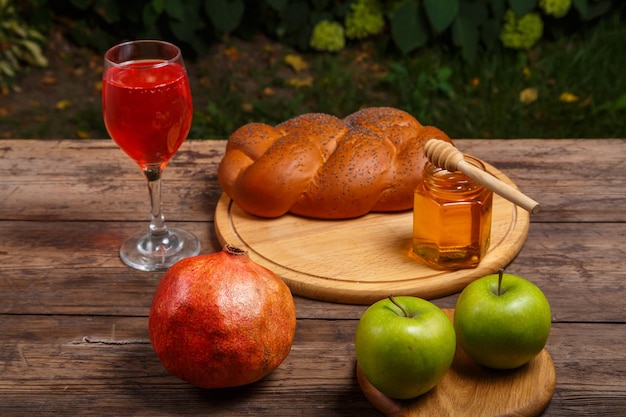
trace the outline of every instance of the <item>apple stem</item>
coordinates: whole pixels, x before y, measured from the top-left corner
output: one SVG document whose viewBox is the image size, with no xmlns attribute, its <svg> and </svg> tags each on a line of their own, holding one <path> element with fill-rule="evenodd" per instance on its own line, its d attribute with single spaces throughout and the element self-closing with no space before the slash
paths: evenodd
<svg viewBox="0 0 626 417">
<path fill-rule="evenodd" d="M 408 317 L 408 313 L 407 312 L 397 301 L 393 296 L 394 295 L 389 295 L 388 297 L 391 302 L 401 310 L 405 317 Z"/>
<path fill-rule="evenodd" d="M 500 296 L 501 294 L 502 283 L 504 271 L 503 267 L 498 270 L 498 286 L 497 295 Z"/>
</svg>

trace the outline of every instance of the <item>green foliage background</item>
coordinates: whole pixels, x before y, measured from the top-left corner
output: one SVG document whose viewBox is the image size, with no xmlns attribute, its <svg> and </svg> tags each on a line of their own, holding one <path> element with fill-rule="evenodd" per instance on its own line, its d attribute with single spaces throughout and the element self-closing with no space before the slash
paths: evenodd
<svg viewBox="0 0 626 417">
<path fill-rule="evenodd" d="M 323 20 L 343 22 L 353 6 L 363 0 L 160 0 L 26 0 L 38 14 L 47 9 L 51 15 L 48 20 L 55 18 L 65 23 L 73 39 L 79 44 L 93 47 L 101 52 L 110 45 L 125 39 L 150 37 L 170 40 L 185 46 L 188 54 L 201 55 L 212 42 L 221 40 L 226 36 L 249 37 L 261 31 L 285 44 L 301 50 L 307 50 L 313 27 Z M 448 43 L 459 49 L 467 60 L 473 60 L 481 49 L 491 49 L 498 45 L 498 39 L 506 10 L 513 9 L 519 17 L 538 9 L 540 0 L 395 0 L 380 2 L 387 29 L 379 36 L 388 42 L 389 50 L 407 54 L 435 42 Z M 561 19 L 547 18 L 546 25 L 551 35 L 572 33 L 578 27 L 624 5 L 618 0 L 566 0 L 573 2 L 570 12 Z M 39 21 L 46 20 L 39 15 Z"/>
<path fill-rule="evenodd" d="M 527 137 L 624 137 L 626 130 L 626 75 L 622 66 L 626 59 L 626 1 L 615 0 L 355 0 L 97 0 L 0 0 L 0 5 L 9 5 L 13 12 L 0 8 L 0 61 L 10 63 L 14 75 L 35 62 L 31 59 L 45 49 L 47 40 L 43 34 L 60 31 L 83 49 L 100 52 L 123 39 L 162 38 L 183 46 L 188 63 L 194 63 L 196 81 L 202 80 L 194 91 L 195 111 L 190 138 L 225 138 L 240 125 L 253 121 L 275 124 L 302 113 L 316 111 L 344 116 L 363 107 L 385 105 L 407 110 L 423 123 L 442 127 L 451 137 L 500 138 Z M 43 119 L 56 123 L 44 123 L 35 108 L 18 115 L 0 102 L 0 120 L 6 137 L 107 137 L 97 99 L 79 108 L 72 105 Z M 334 53 L 314 51 L 309 45 L 313 29 L 323 20 L 346 26 L 357 5 L 370 11 L 369 19 L 351 20 L 367 38 L 346 38 L 345 49 Z M 518 17 L 534 14 L 542 18 L 541 42 L 517 51 L 503 47 L 500 36 L 507 11 Z M 298 52 L 307 69 L 299 70 L 286 63 L 286 57 Z M 565 16 L 553 16 L 545 11 L 547 3 L 552 7 L 568 6 Z M 257 48 L 244 65 L 246 44 Z M 265 34 L 272 46 L 259 44 L 258 33 Z M 373 13 L 381 13 L 384 25 L 374 24 Z M 30 34 L 29 42 L 26 46 L 15 33 Z M 97 98 L 99 90 L 89 92 Z M 10 52 L 13 60 L 5 59 Z"/>
</svg>

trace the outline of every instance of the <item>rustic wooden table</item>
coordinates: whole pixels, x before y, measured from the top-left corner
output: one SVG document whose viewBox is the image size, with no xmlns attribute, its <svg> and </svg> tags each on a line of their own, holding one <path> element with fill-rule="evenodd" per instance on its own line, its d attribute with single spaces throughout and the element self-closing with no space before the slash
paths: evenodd
<svg viewBox="0 0 626 417">
<path fill-rule="evenodd" d="M 157 415 L 380 416 L 363 395 L 356 381 L 353 340 L 356 324 L 365 306 L 335 304 L 296 297 L 298 320 L 293 350 L 280 368 L 261 382 L 241 388 L 212 391 L 199 390 L 167 374 L 153 352 L 148 338 L 147 317 L 152 296 L 161 274 L 138 272 L 124 266 L 118 258 L 119 246 L 126 236 L 147 224 L 147 189 L 138 168 L 109 140 L 77 141 L 0 140 L 0 416 Z M 543 203 L 541 213 L 532 217 L 527 242 L 507 271 L 532 279 L 543 289 L 553 308 L 553 328 L 547 347 L 554 360 L 557 375 L 556 390 L 544 416 L 623 416 L 626 411 L 626 190 L 626 139 L 602 140 L 457 140 L 457 147 L 488 161 L 508 175 L 524 192 Z M 193 230 L 202 240 L 204 254 L 220 250 L 213 224 L 215 206 L 221 192 L 216 179 L 216 169 L 224 150 L 225 141 L 187 141 L 164 173 L 164 203 L 167 220 Z M 441 307 L 453 308 L 457 295 L 432 300 Z"/>
</svg>

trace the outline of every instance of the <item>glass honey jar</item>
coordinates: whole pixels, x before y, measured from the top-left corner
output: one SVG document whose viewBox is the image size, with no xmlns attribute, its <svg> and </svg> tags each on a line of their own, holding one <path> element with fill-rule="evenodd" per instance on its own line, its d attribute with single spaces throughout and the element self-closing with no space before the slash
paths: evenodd
<svg viewBox="0 0 626 417">
<path fill-rule="evenodd" d="M 473 268 L 477 266 L 489 247 L 491 231 L 493 192 L 459 171 L 448 171 L 427 161 L 422 174 L 422 179 L 415 190 L 414 196 L 412 252 L 417 258 L 430 267 L 447 270 Z M 478 159 L 465 155 L 465 161 L 485 171 L 485 165 Z"/>
</svg>

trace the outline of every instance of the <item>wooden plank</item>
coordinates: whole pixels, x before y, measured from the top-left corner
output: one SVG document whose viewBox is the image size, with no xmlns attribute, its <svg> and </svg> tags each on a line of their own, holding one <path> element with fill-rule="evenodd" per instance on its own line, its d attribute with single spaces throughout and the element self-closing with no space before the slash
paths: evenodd
<svg viewBox="0 0 626 417">
<path fill-rule="evenodd" d="M 108 140 L 72 141 L 52 141 L 3 140 L 0 144 L 0 199 L 0 219 L 119 220 L 140 220 L 148 216 L 147 193 L 144 180 L 133 162 Z M 626 139 L 603 139 L 595 140 L 456 140 L 457 147 L 484 159 L 501 170 L 519 186 L 521 190 L 542 203 L 542 211 L 530 220 L 534 222 L 568 221 L 591 222 L 626 221 L 626 195 L 622 192 L 626 187 Z M 167 219 L 185 221 L 211 221 L 220 191 L 216 181 L 217 168 L 223 152 L 225 141 L 204 141 L 192 140 L 185 142 L 164 174 L 164 202 Z"/>
<path fill-rule="evenodd" d="M 3 415 L 181 415 L 209 414 L 217 416 L 247 415 L 300 416 L 378 416 L 360 391 L 356 382 L 353 340 L 356 324 L 354 320 L 299 320 L 292 352 L 276 371 L 261 382 L 240 388 L 212 391 L 198 390 L 170 375 L 162 368 L 149 343 L 146 318 L 119 317 L 29 316 L 0 315 L 3 337 L 0 341 L 0 410 Z M 543 416 L 561 416 L 564 410 L 575 409 L 577 416 L 620 415 L 626 405 L 626 399 L 620 394 L 626 391 L 626 358 L 621 354 L 626 328 L 625 324 L 556 324 L 546 347 L 552 354 L 557 372 L 557 386 L 555 395 Z M 580 407 L 581 403 L 600 407 Z"/>
<path fill-rule="evenodd" d="M 0 217 L 4 220 L 23 220 L 106 221 L 148 221 L 150 214 L 149 197 L 146 183 L 138 172 L 137 177 L 124 183 L 104 184 L 100 187 L 82 183 L 52 182 L 31 184 L 27 186 L 17 183 L 0 183 L 0 194 L 7 197 L 0 203 Z M 197 187 L 188 187 L 186 181 L 176 182 L 165 179 L 163 183 L 163 205 L 166 221 L 212 221 L 214 217 L 216 201 L 221 191 L 215 183 L 206 181 Z"/>
<path fill-rule="evenodd" d="M 123 239 L 143 224 L 139 223 L 88 222 L 0 222 L 0 235 L 12 237 L 0 243 L 2 258 L 2 271 L 0 275 L 0 312 L 15 314 L 111 314 L 146 315 L 153 290 L 160 274 L 140 272 L 123 266 L 118 257 L 118 249 Z M 528 238 L 519 255 L 509 266 L 507 271 L 524 277 L 538 284 L 551 302 L 554 321 L 623 322 L 626 317 L 626 287 L 626 268 L 619 268 L 626 258 L 626 246 L 616 243 L 623 242 L 626 235 L 626 224 L 595 224 L 591 227 L 585 224 L 532 223 L 530 228 Z M 350 309 L 326 303 L 303 302 L 298 313 L 302 317 L 355 318 L 362 308 Z M 220 250 L 211 223 L 180 223 L 200 237 L 204 254 Z M 436 300 L 441 307 L 452 308 L 456 299 L 455 295 Z M 115 297 L 100 297 L 102 291 L 115 292 Z"/>
<path fill-rule="evenodd" d="M 165 373 L 147 340 L 147 317 L 149 305 L 160 274 L 134 271 L 122 265 L 116 253 L 123 238 L 148 223 L 145 183 L 134 164 L 109 141 L 4 141 L 0 142 L 0 234 L 5 237 L 0 245 L 0 365 L 0 416 L 63 415 L 171 415 L 380 416 L 362 395 L 354 377 L 353 339 L 357 321 L 366 307 L 326 303 L 296 297 L 298 327 L 292 353 L 276 372 L 259 384 L 229 390 L 201 391 Z M 623 341 L 626 336 L 624 273 L 626 218 L 625 139 L 602 140 L 456 140 L 458 147 L 491 163 L 508 175 L 520 188 L 543 204 L 543 211 L 532 219 L 527 242 L 507 271 L 535 281 L 545 292 L 553 308 L 554 327 L 548 343 L 557 371 L 556 392 L 543 416 L 590 415 L 622 416 L 626 405 L 626 360 L 623 355 Z M 166 217 L 172 222 L 192 229 L 201 237 L 204 253 L 219 250 L 212 221 L 219 190 L 216 181 L 216 171 L 225 141 L 187 141 L 168 169 L 164 180 Z M 457 294 L 433 300 L 440 307 L 454 307 Z"/>
<path fill-rule="evenodd" d="M 19 179 L 23 183 L 38 183 L 59 180 L 72 180 L 78 178 L 82 182 L 93 184 L 101 184 L 107 181 L 117 181 L 124 182 L 141 176 L 138 166 L 110 140 L 0 140 L 0 174 Z M 221 160 L 226 141 L 185 141 L 165 171 L 171 180 L 180 180 L 185 181 L 206 179 L 205 167 L 211 167 Z"/>
<path fill-rule="evenodd" d="M 4 255 L 2 268 L 5 272 L 17 268 L 59 268 L 68 267 L 107 268 L 124 266 L 119 257 L 119 249 L 124 240 L 136 232 L 148 229 L 148 221 L 136 222 L 57 222 L 5 221 L 0 223 L 0 233 L 4 233 L 12 239 L 0 242 L 0 253 Z M 215 237 L 212 223 L 196 222 L 168 222 L 168 224 L 186 229 L 194 233 L 201 241 L 201 253 L 213 252 L 221 248 Z"/>
<path fill-rule="evenodd" d="M 347 320 L 348 326 L 328 326 L 326 321 L 305 322 L 300 325 L 296 335 L 302 341 L 294 344 L 291 354 L 278 370 L 261 382 L 247 387 L 203 392 L 170 375 L 162 368 L 149 343 L 146 318 L 76 317 L 34 317 L 0 316 L 0 324 L 6 337 L 0 343 L 0 360 L 5 364 L 0 370 L 0 410 L 3 415 L 26 415 L 37 411 L 37 415 L 152 415 L 210 414 L 218 416 L 249 415 L 291 416 L 296 415 L 378 415 L 361 394 L 354 379 L 354 364 L 350 342 L 353 335 L 348 331 L 354 323 Z M 314 328 L 315 338 L 310 337 Z"/>
<path fill-rule="evenodd" d="M 531 221 L 538 222 L 550 221 L 571 222 L 579 222 L 626 221 L 626 195 L 623 191 L 626 187 L 626 139 L 606 139 L 590 140 L 568 139 L 542 140 L 532 139 L 505 140 L 455 140 L 456 146 L 466 152 L 492 163 L 516 183 L 523 192 L 536 199 L 542 204 L 541 212 L 532 217 Z"/>
<path fill-rule="evenodd" d="M 96 268 L 81 268 L 19 269 L 0 276 L 0 314 L 19 315 L 45 315 L 52 314 L 94 316 L 102 315 L 147 317 L 152 299 L 162 273 L 136 271 L 127 267 L 113 268 Z M 336 320 L 340 319 L 357 320 L 367 307 L 321 302 L 296 296 L 295 300 L 298 318 Z"/>
<path fill-rule="evenodd" d="M 149 198 L 145 178 L 137 166 L 110 141 L 16 141 L 0 141 L 0 215 L 0 219 L 49 220 L 140 220 L 149 218 Z M 225 143 L 221 141 L 187 141 L 163 173 L 163 202 L 166 218 L 173 221 L 212 221 L 216 203 L 221 192 L 216 179 L 217 169 Z"/>
</svg>

